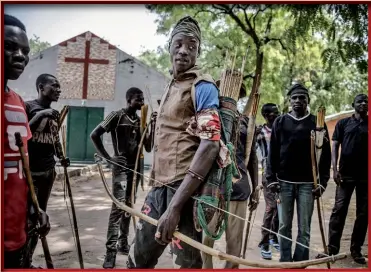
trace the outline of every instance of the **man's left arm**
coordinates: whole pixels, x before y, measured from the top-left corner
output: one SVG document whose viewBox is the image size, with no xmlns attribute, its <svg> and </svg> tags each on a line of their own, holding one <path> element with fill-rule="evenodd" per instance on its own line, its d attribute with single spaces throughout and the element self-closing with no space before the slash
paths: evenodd
<svg viewBox="0 0 371 272">
<path fill-rule="evenodd" d="M 180 186 L 176 191 L 167 209 L 159 220 L 156 236 L 156 241 L 163 244 L 170 243 L 174 232 L 179 222 L 181 212 L 185 204 L 194 193 L 199 186 L 203 183 L 206 176 L 209 172 L 218 155 L 220 146 L 219 142 L 220 138 L 220 121 L 217 109 L 219 105 L 218 94 L 218 90 L 214 84 L 201 82 L 196 87 L 196 110 L 197 108 L 196 119 L 197 127 L 199 131 L 198 135 L 201 139 L 200 144 L 190 165 L 188 172 Z"/>
</svg>

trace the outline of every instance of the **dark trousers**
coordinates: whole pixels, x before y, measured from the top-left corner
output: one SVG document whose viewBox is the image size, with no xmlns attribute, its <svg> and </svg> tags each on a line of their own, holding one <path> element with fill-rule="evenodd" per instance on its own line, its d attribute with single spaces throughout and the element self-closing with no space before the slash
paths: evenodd
<svg viewBox="0 0 371 272">
<path fill-rule="evenodd" d="M 26 247 L 26 243 L 25 245 L 21 247 L 21 248 L 14 251 L 4 251 L 4 269 L 18 269 L 27 268 L 24 263 L 24 255 Z"/>
<path fill-rule="evenodd" d="M 112 204 L 111 213 L 110 213 L 108 225 L 107 238 L 106 247 L 107 251 L 117 252 L 117 245 L 124 245 L 128 244 L 127 238 L 128 238 L 131 215 L 120 209 L 113 203 Z M 112 179 L 112 189 L 114 197 L 118 199 L 120 202 L 124 202 L 128 206 L 132 207 L 131 200 L 131 193 L 134 174 L 131 170 L 116 171 L 114 168 Z M 136 189 L 138 189 L 139 179 L 139 175 L 136 184 Z"/>
<path fill-rule="evenodd" d="M 329 244 L 328 246 L 331 253 L 336 254 L 340 251 L 340 243 L 344 227 L 349 205 L 354 189 L 356 192 L 356 218 L 352 234 L 351 241 L 350 251 L 361 252 L 361 248 L 364 243 L 368 226 L 368 185 L 367 181 L 363 182 L 359 181 L 355 182 L 356 181 L 348 182 L 344 181 L 341 186 L 337 186 L 336 191 L 335 202 L 329 224 Z"/>
<path fill-rule="evenodd" d="M 142 220 L 139 220 L 135 237 L 130 249 L 128 259 L 128 268 L 148 268 L 153 269 L 156 265 L 160 256 L 168 245 L 161 245 L 155 241 L 155 235 L 157 227 Z M 153 187 L 148 194 L 141 211 L 145 214 L 157 220 L 163 215 L 175 193 L 173 189 L 164 186 L 162 187 Z M 174 238 L 172 242 L 173 264 L 174 268 L 202 268 L 202 262 L 200 250 L 194 248 L 180 240 Z M 201 243 L 202 241 L 202 232 L 197 232 L 194 226 L 193 215 L 193 208 L 194 202 L 191 198 L 186 203 L 181 213 L 181 217 L 178 226 L 180 232 Z M 171 184 L 171 188 L 179 188 L 180 182 L 176 184 Z"/>
<path fill-rule="evenodd" d="M 51 192 L 56 176 L 56 172 L 54 168 L 51 169 L 44 172 L 32 172 L 32 177 L 37 198 L 40 208 L 41 209 L 46 212 L 48 202 Z M 32 261 L 33 255 L 37 245 L 39 239 L 37 234 L 34 232 L 29 233 L 27 241 L 27 248 L 25 260 L 25 267 L 30 267 Z"/>
<path fill-rule="evenodd" d="M 278 229 L 279 223 L 277 205 L 275 195 L 271 190 L 267 188 L 267 183 L 265 177 L 263 174 L 263 178 L 262 183 L 264 187 L 264 195 L 266 207 L 263 219 L 263 223 L 262 227 L 266 228 L 261 230 L 262 237 L 261 241 L 259 245 L 260 246 L 264 244 L 269 244 L 269 239 L 273 239 L 274 241 L 278 243 L 278 240 L 277 235 L 269 231 L 270 230 L 276 233 L 278 233 Z"/>
</svg>

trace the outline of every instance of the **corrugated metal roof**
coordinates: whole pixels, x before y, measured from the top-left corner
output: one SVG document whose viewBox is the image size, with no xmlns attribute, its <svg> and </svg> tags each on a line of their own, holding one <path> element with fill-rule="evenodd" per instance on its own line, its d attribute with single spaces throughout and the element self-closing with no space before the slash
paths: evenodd
<svg viewBox="0 0 371 272">
<path fill-rule="evenodd" d="M 334 114 L 326 116 L 325 119 L 326 122 L 333 120 L 335 120 L 348 117 L 352 115 L 354 112 L 354 110 L 347 110 L 349 111 L 344 111 Z"/>
</svg>

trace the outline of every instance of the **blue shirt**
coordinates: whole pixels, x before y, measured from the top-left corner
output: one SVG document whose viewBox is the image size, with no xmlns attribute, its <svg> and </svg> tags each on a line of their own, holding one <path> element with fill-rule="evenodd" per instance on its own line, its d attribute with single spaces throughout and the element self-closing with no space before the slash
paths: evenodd
<svg viewBox="0 0 371 272">
<path fill-rule="evenodd" d="M 195 92 L 196 108 L 198 113 L 202 110 L 212 108 L 218 108 L 219 106 L 219 92 L 217 88 L 214 84 L 205 81 L 201 81 L 195 85 Z"/>
</svg>

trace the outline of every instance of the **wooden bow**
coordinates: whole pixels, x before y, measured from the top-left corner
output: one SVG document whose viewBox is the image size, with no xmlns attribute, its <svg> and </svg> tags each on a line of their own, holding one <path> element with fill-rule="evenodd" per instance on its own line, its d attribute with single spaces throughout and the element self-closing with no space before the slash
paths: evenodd
<svg viewBox="0 0 371 272">
<path fill-rule="evenodd" d="M 316 131 L 311 131 L 311 151 L 312 171 L 314 184 L 314 188 L 318 188 L 319 170 L 319 164 L 321 156 L 323 142 L 325 131 L 324 127 L 325 109 L 324 107 L 320 107 L 317 114 L 317 118 Z M 320 201 L 320 197 L 317 197 L 316 200 L 317 211 L 322 242 L 325 254 L 328 255 L 328 249 L 326 243 L 325 235 L 323 225 L 323 221 L 321 211 Z M 331 270 L 330 263 L 331 262 L 327 262 L 327 268 Z"/>
<path fill-rule="evenodd" d="M 84 265 L 83 261 L 82 252 L 79 236 L 77 220 L 74 203 L 73 199 L 71 186 L 68 173 L 68 168 L 67 170 L 68 165 L 63 164 L 65 183 L 67 187 L 68 196 L 70 201 L 71 207 L 73 226 L 73 231 L 75 235 L 76 239 L 76 244 L 79 261 L 80 267 L 82 269 L 84 269 Z M 61 146 L 58 133 L 61 128 L 64 121 L 67 115 L 69 110 L 69 106 L 64 106 L 60 113 L 60 116 L 58 120 L 58 130 L 55 136 L 57 140 L 54 142 L 54 145 L 57 145 L 56 149 L 59 150 L 58 153 L 59 159 L 62 161 L 66 160 L 66 148 L 65 141 L 64 136 L 65 138 L 64 130 L 62 133 L 63 143 Z"/>
<path fill-rule="evenodd" d="M 268 261 L 270 262 L 253 261 L 230 255 L 226 253 L 206 246 L 175 230 L 173 236 L 193 247 L 205 253 L 213 256 L 219 259 L 229 261 L 241 265 L 263 268 L 280 268 L 284 269 L 291 268 L 305 268 L 309 266 L 317 265 L 331 261 L 334 261 L 346 258 L 346 253 L 343 253 L 323 258 L 305 261 L 293 262 L 280 262 Z M 104 175 L 101 165 L 101 157 L 97 154 L 95 154 L 95 157 L 100 175 L 106 191 L 109 196 L 115 205 L 119 208 L 157 227 L 158 221 L 132 208 L 117 200 L 113 195 L 109 188 Z"/>
<path fill-rule="evenodd" d="M 135 201 L 136 190 L 137 176 L 138 176 L 136 171 L 138 167 L 139 162 L 141 159 L 142 161 L 144 140 L 146 136 L 146 134 L 153 120 L 149 120 L 151 121 L 144 127 L 143 131 L 141 131 L 142 134 L 139 145 L 138 144 L 138 149 L 135 166 L 134 168 L 135 170 L 133 178 L 131 194 L 131 202 L 134 207 Z M 134 231 L 136 230 L 136 220 L 134 215 L 133 217 L 133 221 Z M 141 169 L 141 173 L 140 171 L 141 177 L 140 177 L 143 181 L 143 169 Z M 142 109 L 142 119 L 144 115 Z M 145 112 L 147 113 L 146 109 Z M 143 186 L 142 189 L 144 190 Z"/>
</svg>

